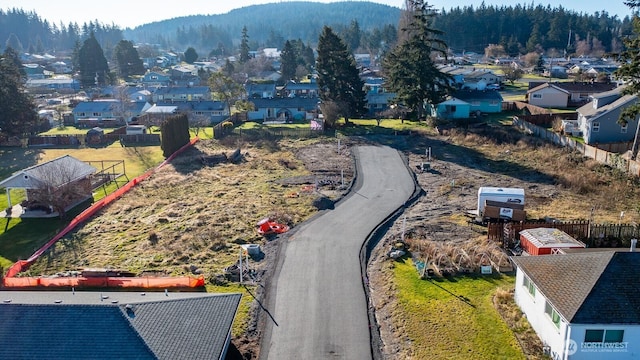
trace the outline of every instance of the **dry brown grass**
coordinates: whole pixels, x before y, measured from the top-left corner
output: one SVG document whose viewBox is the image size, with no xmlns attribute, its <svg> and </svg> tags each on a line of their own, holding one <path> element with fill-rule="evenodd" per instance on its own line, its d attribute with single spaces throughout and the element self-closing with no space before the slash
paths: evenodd
<svg viewBox="0 0 640 360">
<path fill-rule="evenodd" d="M 514 290 L 511 288 L 498 288 L 495 293 L 493 299 L 494 306 L 500 315 L 515 335 L 527 359 L 532 360 L 537 360 L 550 359 L 543 354 L 543 345 L 540 339 L 532 328 L 519 308 L 515 303 L 514 298 Z"/>
<path fill-rule="evenodd" d="M 197 144 L 196 150 L 188 151 L 92 219 L 72 235 L 55 245 L 54 249 L 31 267 L 31 274 L 46 274 L 88 267 L 106 267 L 123 269 L 137 273 L 154 273 L 176 275 L 188 274 L 194 266 L 207 276 L 213 276 L 238 258 L 240 243 L 262 243 L 266 240 L 256 232 L 256 222 L 267 216 L 290 225 L 299 224 L 316 212 L 312 202 L 317 193 L 303 193 L 296 197 L 285 196 L 295 189 L 279 183 L 280 179 L 310 174 L 294 155 L 298 148 L 311 145 L 313 140 L 275 143 L 261 142 L 256 145 L 243 144 L 242 153 L 246 159 L 238 164 L 220 164 L 214 167 L 203 166 L 198 159 L 201 153 L 231 153 L 239 143 L 234 142 L 230 148 L 214 142 Z"/>
<path fill-rule="evenodd" d="M 528 202 L 527 209 L 528 217 L 532 218 L 550 216 L 565 220 L 589 219 L 592 207 L 594 211 L 594 222 L 618 222 L 620 211 L 625 211 L 625 222 L 640 222 L 640 207 L 637 202 L 640 197 L 640 180 L 629 178 L 619 171 L 603 165 L 578 153 L 551 145 L 531 136 L 519 133 L 507 127 L 489 127 L 471 131 L 451 130 L 448 140 L 458 145 L 474 150 L 487 159 L 505 165 L 495 171 L 506 173 L 517 171 L 516 176 L 526 172 L 531 177 L 547 177 L 555 183 L 558 191 L 545 197 L 533 198 L 533 202 Z M 441 191 L 446 194 L 444 187 Z"/>
</svg>

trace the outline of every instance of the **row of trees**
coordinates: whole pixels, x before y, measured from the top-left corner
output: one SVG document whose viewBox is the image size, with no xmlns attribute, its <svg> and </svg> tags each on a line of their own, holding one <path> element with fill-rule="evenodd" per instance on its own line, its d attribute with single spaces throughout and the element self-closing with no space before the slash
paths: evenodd
<svg viewBox="0 0 640 360">
<path fill-rule="evenodd" d="M 409 108 L 419 118 L 423 118 L 426 104 L 436 104 L 442 101 L 451 90 L 449 76 L 440 72 L 433 59 L 436 55 L 447 56 L 447 45 L 441 38 L 442 32 L 432 27 L 436 13 L 433 8 L 422 0 L 406 0 L 406 9 L 400 21 L 399 41 L 385 56 L 383 63 L 386 80 L 385 85 L 388 90 L 397 94 L 396 99 L 397 103 Z M 343 116 L 347 124 L 351 118 L 364 114 L 366 104 L 362 81 L 359 77 L 354 58 L 345 41 L 333 32 L 331 28 L 325 27 L 319 39 L 317 64 L 318 82 L 322 104 L 322 111 L 328 126 L 332 126 L 339 116 Z"/>
</svg>

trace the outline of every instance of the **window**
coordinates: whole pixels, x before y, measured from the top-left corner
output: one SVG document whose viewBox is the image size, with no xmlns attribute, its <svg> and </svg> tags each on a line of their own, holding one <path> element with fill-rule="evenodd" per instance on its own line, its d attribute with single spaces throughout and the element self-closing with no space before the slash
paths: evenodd
<svg viewBox="0 0 640 360">
<path fill-rule="evenodd" d="M 557 328 L 559 328 L 560 324 L 560 317 L 558 313 L 551 305 L 548 301 L 546 301 L 545 306 L 545 312 L 549 317 L 552 322 L 556 327 Z"/>
<path fill-rule="evenodd" d="M 604 341 L 605 343 L 618 342 L 623 342 L 624 334 L 624 330 L 606 330 L 605 333 Z"/>
<path fill-rule="evenodd" d="M 621 133 L 626 134 L 627 132 L 628 127 L 628 123 L 623 125 L 621 123 L 620 127 L 621 125 Z"/>
<path fill-rule="evenodd" d="M 533 296 L 535 299 L 536 290 L 535 285 L 527 278 L 529 277 L 524 276 L 523 279 L 523 286 L 528 289 L 529 294 Z"/>
<path fill-rule="evenodd" d="M 589 330 L 585 330 L 585 338 L 584 342 L 611 343 L 623 342 L 624 338 L 624 330 L 610 330 L 594 329 Z"/>
<path fill-rule="evenodd" d="M 599 132 L 600 124 L 599 122 L 593 122 L 592 125 L 592 132 Z"/>
<path fill-rule="evenodd" d="M 533 95 L 532 93 L 532 98 L 535 99 L 540 99 L 542 98 L 542 94 L 538 93 L 534 93 Z"/>
</svg>

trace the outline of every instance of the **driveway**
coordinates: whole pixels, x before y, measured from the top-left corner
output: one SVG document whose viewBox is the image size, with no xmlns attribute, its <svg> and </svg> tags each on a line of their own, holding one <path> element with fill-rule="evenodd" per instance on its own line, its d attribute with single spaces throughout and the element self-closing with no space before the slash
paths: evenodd
<svg viewBox="0 0 640 360">
<path fill-rule="evenodd" d="M 261 348 L 261 359 L 372 359 L 366 298 L 364 292 L 359 257 L 361 247 L 372 230 L 406 202 L 414 191 L 414 181 L 400 154 L 394 149 L 381 146 L 358 146 L 354 151 L 358 167 L 358 180 L 349 195 L 333 209 L 301 225 L 281 246 L 278 264 L 268 291 L 266 308 L 270 311 L 273 321 L 268 317 Z"/>
</svg>

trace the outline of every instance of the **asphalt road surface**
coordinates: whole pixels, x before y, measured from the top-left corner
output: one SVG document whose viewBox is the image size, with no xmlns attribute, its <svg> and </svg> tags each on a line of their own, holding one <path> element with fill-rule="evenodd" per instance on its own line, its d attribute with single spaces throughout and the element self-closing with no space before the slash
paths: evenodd
<svg viewBox="0 0 640 360">
<path fill-rule="evenodd" d="M 414 191 L 414 180 L 397 150 L 380 146 L 361 146 L 354 149 L 358 166 L 358 181 L 348 196 L 333 209 L 304 224 L 287 239 L 281 250 L 278 265 L 274 274 L 265 305 L 271 316 L 268 320 L 260 354 L 261 359 L 371 359 L 371 353 L 367 307 L 359 261 L 359 252 L 364 242 L 373 229 L 408 200 Z"/>
</svg>

